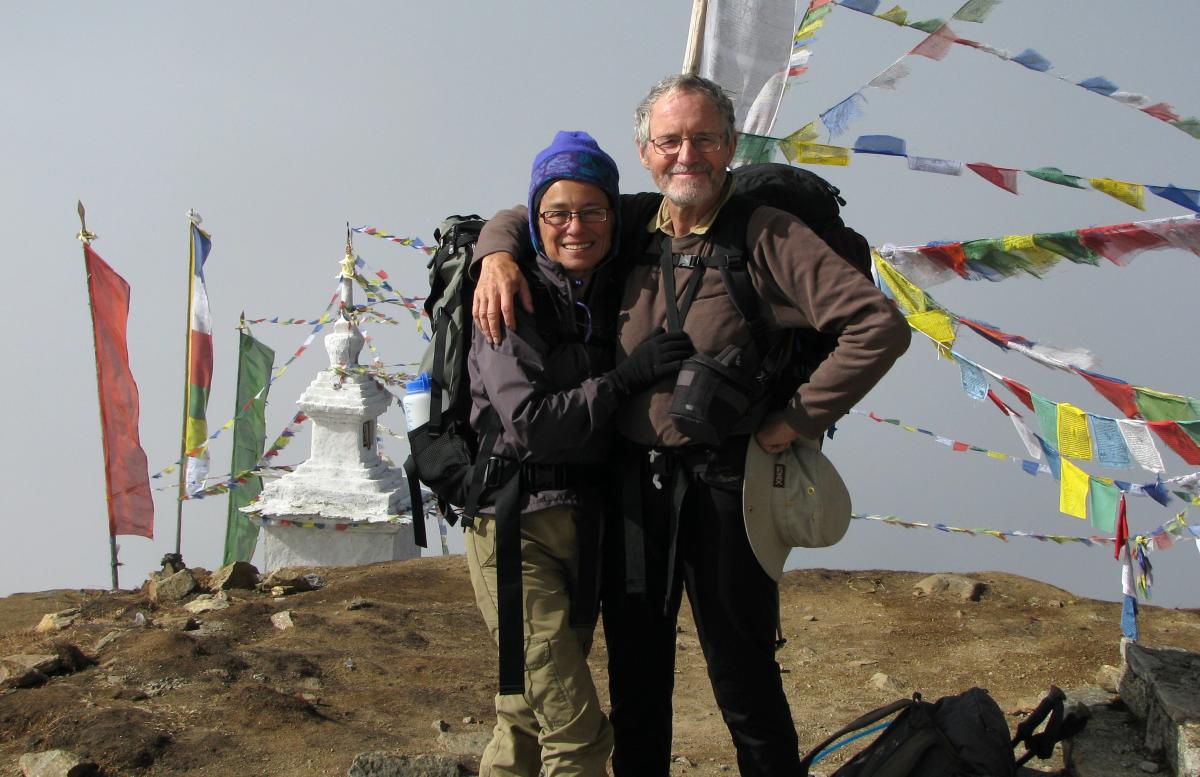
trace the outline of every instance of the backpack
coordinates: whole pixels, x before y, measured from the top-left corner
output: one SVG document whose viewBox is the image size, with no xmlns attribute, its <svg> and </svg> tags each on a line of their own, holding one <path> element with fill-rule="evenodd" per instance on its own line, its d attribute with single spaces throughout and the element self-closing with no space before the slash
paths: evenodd
<svg viewBox="0 0 1200 777">
<path fill-rule="evenodd" d="M 975 687 L 957 695 L 944 697 L 933 703 L 923 701 L 918 693 L 910 699 L 902 699 L 867 713 L 828 737 L 803 758 L 801 774 L 807 775 L 810 765 L 857 736 L 830 748 L 834 742 L 851 733 L 866 729 L 861 736 L 874 730 L 868 727 L 898 712 L 897 716 L 871 744 L 856 754 L 833 773 L 832 777 L 1013 777 L 1019 767 L 1034 756 L 1044 759 L 1050 757 L 1057 742 L 1070 737 L 1083 728 L 1086 720 L 1073 713 L 1064 717 L 1065 693 L 1052 685 L 1049 693 L 1028 717 L 1018 725 L 1016 735 L 1010 739 L 1003 711 L 985 689 Z M 1014 747 L 1022 743 L 1026 750 L 1019 759 L 1014 757 Z M 1044 732 L 1033 733 L 1043 721 L 1047 721 Z"/>
<path fill-rule="evenodd" d="M 484 435 L 495 429 L 474 430 L 469 423 L 471 401 L 467 377 L 467 360 L 472 334 L 470 305 L 475 283 L 468 271 L 480 230 L 485 222 L 477 215 L 453 215 L 444 220 L 433 233 L 438 246 L 428 263 L 430 290 L 423 306 L 433 329 L 418 371 L 429 374 L 431 381 L 429 422 L 409 432 L 410 454 L 404 465 L 414 512 L 414 535 L 418 546 L 426 547 L 424 522 L 415 517 L 423 502 L 419 483 L 427 485 L 435 495 L 441 515 L 453 526 L 458 517 L 449 505 L 477 507 L 482 494 L 482 472 L 475 459 Z"/>
</svg>

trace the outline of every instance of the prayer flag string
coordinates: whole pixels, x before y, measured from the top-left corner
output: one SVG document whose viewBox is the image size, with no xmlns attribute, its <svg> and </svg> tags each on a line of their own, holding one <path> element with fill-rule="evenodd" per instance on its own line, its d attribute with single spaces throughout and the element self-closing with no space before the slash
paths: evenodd
<svg viewBox="0 0 1200 777">
<path fill-rule="evenodd" d="M 1160 391 L 1132 384 L 1128 381 L 1094 372 L 1096 360 L 1091 352 L 1083 348 L 1064 349 L 1031 340 L 1023 336 L 1002 330 L 989 323 L 961 316 L 945 307 L 875 253 L 876 271 L 884 286 L 907 316 L 910 326 L 929 335 L 942 346 L 950 346 L 956 338 L 954 326 L 963 325 L 987 341 L 1006 351 L 1014 351 L 1045 367 L 1078 375 L 1130 417 L 1153 421 L 1177 420 L 1190 421 L 1200 417 L 1200 399 Z"/>
<path fill-rule="evenodd" d="M 943 19 L 934 19 L 912 22 L 907 21 L 907 12 L 898 6 L 883 14 L 876 14 L 877 2 L 873 6 L 860 0 L 834 0 L 837 5 L 900 26 L 905 26 L 927 33 L 929 37 L 909 53 L 922 55 L 941 60 L 951 44 L 962 45 L 1020 65 L 1028 70 L 1050 76 L 1066 83 L 1071 83 L 1092 93 L 1106 97 L 1173 126 L 1195 138 L 1200 139 L 1200 117 L 1180 117 L 1172 106 L 1139 93 L 1124 90 L 1104 76 L 1095 76 L 1078 81 L 1057 72 L 1050 61 L 1032 48 L 1016 53 L 955 35 Z M 965 4 L 951 19 L 958 21 L 981 21 L 994 3 L 989 4 L 983 13 L 963 12 L 981 0 Z"/>
<path fill-rule="evenodd" d="M 368 226 L 351 227 L 351 229 L 355 233 L 368 235 L 416 249 L 421 251 L 427 255 L 433 254 L 436 249 L 424 243 L 420 238 L 414 237 L 403 237 L 391 234 L 377 228 Z"/>
</svg>

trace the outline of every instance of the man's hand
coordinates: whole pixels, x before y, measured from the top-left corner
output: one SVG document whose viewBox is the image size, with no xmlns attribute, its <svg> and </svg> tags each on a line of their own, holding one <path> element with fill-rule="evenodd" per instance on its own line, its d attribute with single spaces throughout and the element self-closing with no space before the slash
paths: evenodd
<svg viewBox="0 0 1200 777">
<path fill-rule="evenodd" d="M 479 277 L 473 297 L 472 315 L 476 328 L 480 330 L 489 344 L 499 343 L 503 338 L 503 329 L 500 324 L 502 315 L 505 327 L 512 328 L 516 327 L 516 314 L 513 306 L 514 298 L 519 297 L 523 307 L 528 312 L 533 313 L 533 302 L 529 285 L 520 271 L 512 254 L 505 252 L 496 252 L 483 257 Z"/>
<path fill-rule="evenodd" d="M 754 435 L 758 445 L 767 453 L 775 454 L 785 451 L 800 434 L 784 419 L 782 412 L 769 414 Z"/>
</svg>

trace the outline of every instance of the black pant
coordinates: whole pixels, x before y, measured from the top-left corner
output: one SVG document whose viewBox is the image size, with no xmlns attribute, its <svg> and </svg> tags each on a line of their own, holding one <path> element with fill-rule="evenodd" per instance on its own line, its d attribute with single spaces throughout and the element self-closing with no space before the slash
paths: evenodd
<svg viewBox="0 0 1200 777">
<path fill-rule="evenodd" d="M 798 741 L 774 655 L 778 607 L 778 587 L 757 562 L 745 536 L 740 485 L 715 487 L 687 468 L 676 468 L 671 476 L 689 479 L 679 515 L 674 581 L 666 580 L 671 540 L 671 483 L 660 476 L 661 489 L 654 487 L 646 471 L 640 479 L 642 515 L 645 537 L 645 594 L 626 591 L 624 524 L 618 521 L 607 534 L 603 618 L 609 657 L 610 692 L 615 743 L 613 763 L 615 777 L 667 777 L 670 766 L 676 625 L 681 596 L 679 581 L 686 587 L 714 694 L 735 744 L 740 772 L 744 777 L 799 775 Z"/>
</svg>

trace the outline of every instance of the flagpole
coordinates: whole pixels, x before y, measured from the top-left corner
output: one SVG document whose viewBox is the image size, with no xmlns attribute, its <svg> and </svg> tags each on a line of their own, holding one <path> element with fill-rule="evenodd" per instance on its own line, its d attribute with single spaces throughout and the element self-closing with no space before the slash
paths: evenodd
<svg viewBox="0 0 1200 777">
<path fill-rule="evenodd" d="M 113 507 L 111 497 L 112 492 L 111 475 L 109 469 L 108 440 L 104 431 L 106 427 L 103 402 L 99 401 L 99 408 L 105 479 L 105 497 L 109 521 L 109 541 L 112 590 L 116 591 L 119 587 L 118 568 L 118 550 L 114 530 L 115 525 L 112 514 Z M 93 341 L 97 380 L 98 400 L 102 377 L 100 370 L 99 354 L 96 327 L 91 273 L 87 271 L 87 248 L 98 236 L 86 229 L 85 209 L 81 201 L 77 201 L 77 211 L 81 224 L 81 229 L 77 236 L 84 248 L 85 274 L 87 278 L 89 309 L 93 325 Z"/>
<path fill-rule="evenodd" d="M 693 5 L 682 71 L 683 74 L 698 74 L 703 45 L 702 37 L 705 24 L 707 5 L 707 0 L 693 0 Z"/>
<path fill-rule="evenodd" d="M 182 563 L 181 542 L 183 505 L 186 495 L 186 481 L 188 465 L 187 458 L 187 428 L 189 415 L 192 312 L 195 272 L 195 248 L 192 230 L 195 225 L 192 215 L 193 211 L 189 210 L 188 217 L 188 249 L 189 255 L 185 345 L 184 354 L 184 384 L 179 465 L 180 469 L 178 487 L 175 553 L 180 564 Z"/>
</svg>

